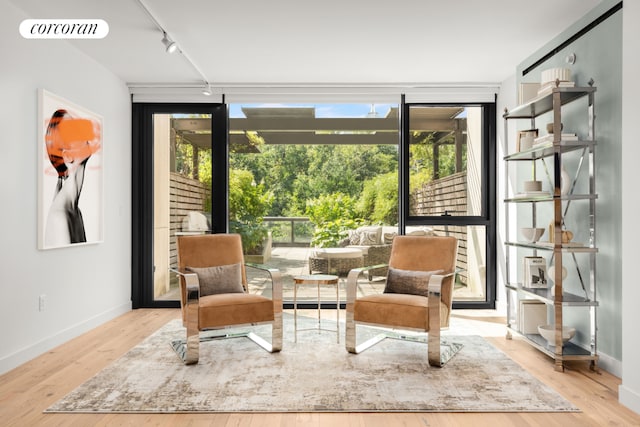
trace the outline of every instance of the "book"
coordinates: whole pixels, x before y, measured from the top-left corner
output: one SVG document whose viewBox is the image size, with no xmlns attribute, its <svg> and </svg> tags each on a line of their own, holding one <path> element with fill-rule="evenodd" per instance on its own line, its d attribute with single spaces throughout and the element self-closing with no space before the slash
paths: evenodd
<svg viewBox="0 0 640 427">
<path fill-rule="evenodd" d="M 546 262 L 544 258 L 537 256 L 528 256 L 524 258 L 524 267 L 523 288 L 548 288 L 548 283 L 546 275 Z"/>
<path fill-rule="evenodd" d="M 562 81 L 558 82 L 553 81 L 549 82 L 548 82 L 541 85 L 538 91 L 538 96 L 540 96 L 544 94 L 551 93 L 552 89 L 556 87 L 565 88 L 575 87 L 575 82 L 571 81 Z"/>
<path fill-rule="evenodd" d="M 534 139 L 534 144 L 541 144 L 554 141 L 554 135 L 552 134 L 548 134 Z M 578 137 L 577 134 L 573 133 L 562 133 L 561 136 L 561 140 L 566 141 L 578 141 Z"/>
</svg>

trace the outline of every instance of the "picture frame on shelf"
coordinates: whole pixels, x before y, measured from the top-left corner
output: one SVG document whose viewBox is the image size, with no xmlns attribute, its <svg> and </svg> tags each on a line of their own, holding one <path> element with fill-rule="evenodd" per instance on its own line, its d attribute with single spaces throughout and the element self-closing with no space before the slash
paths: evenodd
<svg viewBox="0 0 640 427">
<path fill-rule="evenodd" d="M 538 129 L 528 129 L 519 131 L 517 135 L 516 146 L 516 151 L 519 152 L 528 150 L 532 148 L 534 141 L 538 136 L 539 132 Z"/>
<path fill-rule="evenodd" d="M 539 256 L 528 256 L 524 258 L 524 265 L 523 287 L 525 288 L 540 289 L 547 288 L 549 284 L 546 269 L 546 262 L 544 258 Z"/>
<path fill-rule="evenodd" d="M 518 96 L 518 104 L 521 105 L 527 103 L 538 96 L 538 92 L 540 88 L 540 82 L 532 82 L 530 83 L 520 83 L 519 87 Z"/>
</svg>

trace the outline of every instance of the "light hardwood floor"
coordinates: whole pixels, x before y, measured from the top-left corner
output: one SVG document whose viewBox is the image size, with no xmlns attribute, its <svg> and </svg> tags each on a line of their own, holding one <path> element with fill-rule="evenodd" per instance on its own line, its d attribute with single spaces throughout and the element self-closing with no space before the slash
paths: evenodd
<svg viewBox="0 0 640 427">
<path fill-rule="evenodd" d="M 640 415 L 634 413 L 618 403 L 619 378 L 602 370 L 598 373 L 590 372 L 586 362 L 570 364 L 564 373 L 556 372 L 550 359 L 518 339 L 508 340 L 503 337 L 486 337 L 489 341 L 581 409 L 579 413 L 346 413 L 192 414 L 44 414 L 43 410 L 98 372 L 167 322 L 179 316 L 178 310 L 171 309 L 143 310 L 132 311 L 89 332 L 5 374 L 0 377 L 0 426 L 179 426 L 338 426 L 380 427 L 399 426 L 468 426 L 472 427 L 529 426 L 561 427 L 581 426 L 640 426 Z M 483 316 L 476 317 L 473 312 L 459 312 L 453 315 L 463 316 L 494 327 L 504 319 Z"/>
</svg>

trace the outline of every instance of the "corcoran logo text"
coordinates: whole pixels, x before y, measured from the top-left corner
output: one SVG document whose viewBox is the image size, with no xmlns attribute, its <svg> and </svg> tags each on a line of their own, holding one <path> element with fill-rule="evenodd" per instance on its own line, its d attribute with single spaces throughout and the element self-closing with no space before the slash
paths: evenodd
<svg viewBox="0 0 640 427">
<path fill-rule="evenodd" d="M 100 39 L 105 37 L 109 31 L 109 27 L 106 21 L 99 19 L 27 19 L 21 22 L 19 29 L 20 33 L 24 38 L 33 39 Z"/>
</svg>

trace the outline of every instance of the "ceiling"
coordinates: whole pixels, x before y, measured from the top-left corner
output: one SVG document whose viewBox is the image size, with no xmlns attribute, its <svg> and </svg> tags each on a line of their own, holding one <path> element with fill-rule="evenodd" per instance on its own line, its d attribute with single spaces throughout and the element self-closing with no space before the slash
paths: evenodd
<svg viewBox="0 0 640 427">
<path fill-rule="evenodd" d="M 299 0 L 113 0 L 100 2 L 93 0 L 9 0 L 31 18 L 103 18 L 110 27 L 108 36 L 100 40 L 74 40 L 68 41 L 108 68 L 128 84 L 175 85 L 201 85 L 204 78 L 215 86 L 308 85 L 409 85 L 459 83 L 499 83 L 513 74 L 517 65 L 599 4 L 601 0 L 400 0 L 395 2 L 370 0 L 326 0 L 314 2 Z M 141 1 L 160 24 L 179 45 L 184 55 L 165 53 L 161 40 L 163 35 L 143 8 Z"/>
</svg>

